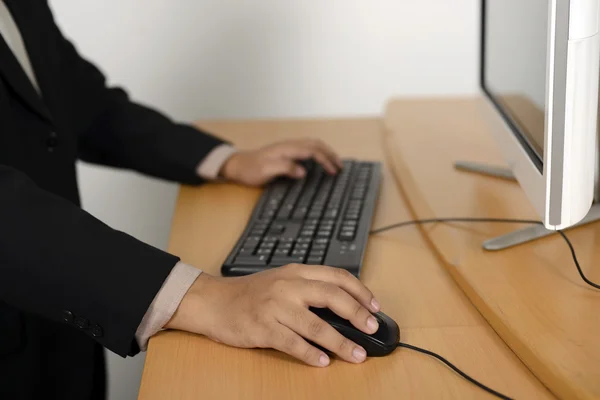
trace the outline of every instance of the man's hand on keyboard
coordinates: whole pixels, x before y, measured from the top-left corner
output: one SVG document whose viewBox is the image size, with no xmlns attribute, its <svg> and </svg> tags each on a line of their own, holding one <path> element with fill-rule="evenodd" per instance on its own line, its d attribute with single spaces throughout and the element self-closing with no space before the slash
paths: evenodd
<svg viewBox="0 0 600 400">
<path fill-rule="evenodd" d="M 378 312 L 380 307 L 373 295 L 361 282 L 345 270 L 321 266 L 289 265 L 242 277 L 230 278 L 215 277 L 202 273 L 188 292 L 166 328 L 182 330 L 205 335 L 218 342 L 241 348 L 274 348 L 301 360 L 310 365 L 321 367 L 329 365 L 329 358 L 324 352 L 309 344 L 305 338 L 333 352 L 348 362 L 361 363 L 367 358 L 365 350 L 342 336 L 333 328 L 310 311 L 308 307 L 328 308 L 365 333 L 374 334 L 379 327 L 371 312 Z"/>
<path fill-rule="evenodd" d="M 292 178 L 302 178 L 307 171 L 297 162 L 312 159 L 319 163 L 329 174 L 336 174 L 342 167 L 342 162 L 338 155 L 328 146 L 318 139 L 302 139 L 300 140 L 289 140 L 269 145 L 256 150 L 242 151 L 236 153 L 228 159 L 221 169 L 220 174 L 225 179 L 238 183 L 250 186 L 260 186 L 279 176 L 286 176 Z"/>
</svg>

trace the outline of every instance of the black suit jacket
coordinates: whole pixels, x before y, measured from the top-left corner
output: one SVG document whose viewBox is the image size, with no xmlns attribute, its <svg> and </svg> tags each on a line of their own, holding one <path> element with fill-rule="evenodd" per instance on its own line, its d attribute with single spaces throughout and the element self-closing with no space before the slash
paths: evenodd
<svg viewBox="0 0 600 400">
<path fill-rule="evenodd" d="M 108 88 L 100 71 L 81 57 L 58 30 L 46 0 L 5 0 L 21 32 L 44 99 L 39 96 L 4 41 L 0 37 L 0 399 L 87 399 L 104 397 L 104 367 L 102 345 L 123 357 L 139 352 L 134 334 L 149 305 L 178 259 L 107 226 L 80 209 L 75 164 L 77 159 L 100 164 L 136 170 L 156 177 L 192 184 L 202 183 L 195 173 L 196 165 L 216 146 L 222 143 L 219 139 L 186 125 L 176 124 L 157 112 L 132 102 L 121 89 Z"/>
</svg>

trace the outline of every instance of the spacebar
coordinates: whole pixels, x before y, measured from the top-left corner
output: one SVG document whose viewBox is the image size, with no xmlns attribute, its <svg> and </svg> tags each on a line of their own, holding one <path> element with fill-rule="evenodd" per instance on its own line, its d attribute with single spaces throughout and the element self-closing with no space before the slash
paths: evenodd
<svg viewBox="0 0 600 400">
<path fill-rule="evenodd" d="M 274 266 L 281 266 L 289 264 L 296 264 L 303 263 L 304 261 L 304 256 L 290 256 L 288 257 L 273 257 L 270 262 L 269 265 Z"/>
<path fill-rule="evenodd" d="M 257 266 L 267 265 L 267 258 L 264 254 L 259 256 L 237 256 L 234 262 L 234 265 L 238 265 Z"/>
</svg>

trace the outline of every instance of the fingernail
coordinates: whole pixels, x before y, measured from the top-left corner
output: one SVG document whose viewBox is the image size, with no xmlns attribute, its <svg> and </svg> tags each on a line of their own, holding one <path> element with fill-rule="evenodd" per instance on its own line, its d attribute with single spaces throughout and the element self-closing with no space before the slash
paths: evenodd
<svg viewBox="0 0 600 400">
<path fill-rule="evenodd" d="M 319 363 L 323 366 L 325 366 L 329 365 L 329 361 L 330 363 L 329 357 L 324 354 L 322 354 L 319 359 Z"/>
<path fill-rule="evenodd" d="M 361 362 L 365 360 L 366 356 L 366 352 L 363 348 L 359 347 L 356 347 L 353 351 L 352 353 L 353 357 L 356 361 Z"/>
<path fill-rule="evenodd" d="M 372 317 L 369 317 L 367 321 L 367 325 L 370 331 L 375 332 L 378 330 L 378 324 L 375 318 L 371 316 Z"/>
<path fill-rule="evenodd" d="M 373 311 L 378 312 L 380 309 L 380 304 L 374 297 L 371 302 L 371 304 Z"/>
</svg>

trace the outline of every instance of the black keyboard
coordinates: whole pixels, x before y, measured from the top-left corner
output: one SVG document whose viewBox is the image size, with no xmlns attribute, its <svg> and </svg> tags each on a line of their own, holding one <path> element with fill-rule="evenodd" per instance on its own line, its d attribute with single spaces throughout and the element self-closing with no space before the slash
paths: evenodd
<svg viewBox="0 0 600 400">
<path fill-rule="evenodd" d="M 378 192 L 381 175 L 381 163 L 345 160 L 343 169 L 335 176 L 328 175 L 322 167 L 313 162 L 306 163 L 307 174 L 304 179 L 296 180 L 281 178 L 269 184 L 259 201 L 244 232 L 222 267 L 222 275 L 227 276 L 239 276 L 293 263 L 301 264 L 326 265 L 348 269 L 354 276 L 359 276 Z"/>
</svg>

